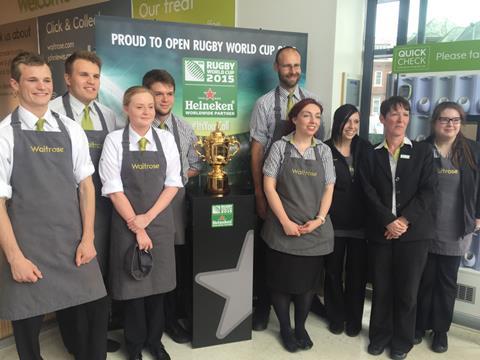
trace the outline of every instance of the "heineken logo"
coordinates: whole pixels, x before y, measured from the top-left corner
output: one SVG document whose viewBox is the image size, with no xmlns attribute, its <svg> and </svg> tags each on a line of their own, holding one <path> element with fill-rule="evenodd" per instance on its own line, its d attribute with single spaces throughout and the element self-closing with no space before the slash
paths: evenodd
<svg viewBox="0 0 480 360">
<path fill-rule="evenodd" d="M 224 204 L 220 205 L 212 205 L 211 212 L 211 224 L 212 228 L 219 227 L 232 227 L 234 222 L 234 208 L 233 204 Z"/>
<path fill-rule="evenodd" d="M 215 118 L 215 121 L 222 117 L 237 117 L 237 76 L 238 68 L 236 60 L 218 59 L 183 58 L 183 115 L 187 117 L 192 117 Z"/>
</svg>

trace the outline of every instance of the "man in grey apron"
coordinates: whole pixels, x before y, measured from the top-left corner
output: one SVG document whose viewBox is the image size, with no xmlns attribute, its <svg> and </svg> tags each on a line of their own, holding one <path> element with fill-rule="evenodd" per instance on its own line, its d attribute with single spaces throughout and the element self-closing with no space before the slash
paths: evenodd
<svg viewBox="0 0 480 360">
<path fill-rule="evenodd" d="M 95 187 L 95 245 L 98 260 L 104 280 L 108 279 L 108 260 L 110 236 L 110 228 L 112 208 L 110 199 L 101 196 L 101 183 L 98 171 L 98 166 L 104 141 L 107 134 L 116 129 L 116 116 L 112 110 L 96 101 L 100 85 L 100 79 L 101 61 L 96 54 L 86 51 L 78 51 L 69 56 L 65 63 L 65 78 L 68 88 L 68 92 L 50 102 L 50 108 L 55 111 L 66 116 L 80 124 L 86 133 L 89 143 L 89 151 L 96 172 L 92 176 Z M 75 339 L 70 326 L 70 319 L 66 316 L 59 316 L 58 321 L 65 346 L 70 350 Z M 115 352 L 121 347 L 118 342 L 108 339 L 108 352 Z M 120 311 L 117 304 L 112 312 L 118 319 Z"/>
<path fill-rule="evenodd" d="M 38 338 L 44 314 L 56 311 L 67 311 L 73 314 L 70 326 L 74 329 L 78 345 L 72 349 L 76 359 L 106 359 L 107 306 L 106 293 L 96 255 L 94 244 L 94 188 L 91 176 L 94 170 L 88 151 L 88 142 L 82 129 L 69 119 L 50 110 L 48 104 L 52 91 L 51 71 L 44 59 L 32 53 L 20 53 L 12 62 L 10 83 L 19 100 L 20 106 L 0 123 L 0 226 L 0 247 L 0 318 L 12 321 L 19 359 L 37 360 L 41 358 Z M 83 322 L 87 313 L 93 317 L 83 333 L 76 331 L 84 327 Z"/>
<path fill-rule="evenodd" d="M 267 327 L 270 308 L 270 303 L 266 289 L 264 272 L 265 254 L 264 244 L 259 235 L 260 230 L 267 213 L 267 203 L 263 189 L 263 180 L 262 167 L 271 145 L 283 136 L 288 112 L 296 102 L 304 98 L 312 98 L 320 102 L 317 96 L 311 92 L 298 86 L 301 76 L 301 56 L 295 48 L 288 46 L 277 51 L 273 68 L 278 73 L 279 85 L 258 99 L 253 109 L 250 122 L 251 154 L 251 168 L 254 187 L 258 220 L 256 225 L 254 268 L 254 295 L 257 299 L 255 305 L 255 311 L 253 315 L 253 330 L 263 330 Z M 316 137 L 323 140 L 324 134 L 323 121 Z"/>
<path fill-rule="evenodd" d="M 198 175 L 202 165 L 193 147 L 197 139 L 191 126 L 185 121 L 172 113 L 175 91 L 175 80 L 166 70 L 154 69 L 145 74 L 142 81 L 143 85 L 153 91 L 155 95 L 156 116 L 153 125 L 171 132 L 174 136 L 180 157 L 182 179 L 184 186 L 188 183 L 189 178 Z M 177 343 L 185 343 L 190 341 L 191 337 L 188 331 L 178 322 L 182 316 L 188 318 L 188 310 L 191 306 L 191 285 L 188 280 L 191 276 L 191 259 L 189 255 L 189 250 L 185 243 L 186 213 L 186 207 L 185 188 L 180 188 L 171 205 L 174 214 L 175 230 L 175 252 L 177 283 L 176 289 L 166 295 L 165 306 L 166 333 Z"/>
</svg>

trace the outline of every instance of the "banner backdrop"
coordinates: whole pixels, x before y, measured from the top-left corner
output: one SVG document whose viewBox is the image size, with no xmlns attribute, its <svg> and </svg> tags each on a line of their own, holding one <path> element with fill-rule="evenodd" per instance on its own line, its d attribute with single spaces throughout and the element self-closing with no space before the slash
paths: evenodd
<svg viewBox="0 0 480 360">
<path fill-rule="evenodd" d="M 103 60 L 102 76 L 101 101 L 121 114 L 123 92 L 130 86 L 141 84 L 142 77 L 148 71 L 155 68 L 163 68 L 172 74 L 176 81 L 175 103 L 173 112 L 187 120 L 193 127 L 197 135 L 204 136 L 209 134 L 215 127 L 217 121 L 221 122 L 221 129 L 228 135 L 236 135 L 242 144 L 242 149 L 228 167 L 231 181 L 235 184 L 242 184 L 250 177 L 244 175 L 249 174 L 249 123 L 251 111 L 257 98 L 276 86 L 278 82 L 277 74 L 272 68 L 275 54 L 278 48 L 288 45 L 296 47 L 302 56 L 302 68 L 306 70 L 307 34 L 232 28 L 200 25 L 155 22 L 104 16 L 96 17 L 96 39 L 97 53 Z M 301 83 L 306 81 L 303 73 Z"/>
<path fill-rule="evenodd" d="M 110 0 L 110 1 L 99 4 L 53 14 L 38 18 L 38 24 L 40 52 L 49 62 L 52 69 L 55 95 L 61 95 L 67 90 L 64 81 L 64 60 L 75 51 L 80 50 L 95 50 L 95 16 L 102 14 L 107 15 L 123 16 L 130 17 L 131 13 L 131 6 L 130 1 L 120 0 Z"/>
</svg>

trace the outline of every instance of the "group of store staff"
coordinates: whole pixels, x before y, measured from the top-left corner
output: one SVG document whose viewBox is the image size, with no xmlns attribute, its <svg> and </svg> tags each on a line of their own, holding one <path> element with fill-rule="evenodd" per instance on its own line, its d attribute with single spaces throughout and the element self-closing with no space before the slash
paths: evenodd
<svg viewBox="0 0 480 360">
<path fill-rule="evenodd" d="M 330 139 L 323 143 L 322 106 L 315 95 L 298 86 L 301 75 L 301 56 L 295 48 L 285 47 L 277 52 L 273 69 L 278 73 L 279 85 L 258 99 L 252 112 L 250 127 L 252 170 L 258 218 L 254 267 L 254 302 L 253 327 L 255 331 L 267 328 L 271 304 L 280 322 L 280 338 L 285 349 L 291 352 L 310 349 L 314 344 L 304 326 L 309 310 L 327 318 L 329 330 L 334 334 L 357 335 L 361 332 L 366 283 L 369 278 L 373 286 L 368 353 L 380 356 L 388 346 L 391 359 L 404 359 L 415 344 L 420 343 L 428 330 L 432 330 L 431 349 L 439 354 L 448 350 L 447 334 L 452 321 L 456 292 L 456 280 L 461 259 L 470 246 L 472 234 L 480 228 L 480 145 L 462 135 L 461 128 L 466 116 L 461 106 L 453 102 L 439 103 L 432 114 L 430 137 L 422 142 L 412 141 L 406 135 L 410 114 L 410 104 L 406 99 L 396 96 L 388 98 L 380 106 L 380 120 L 384 127 L 384 141 L 374 146 L 358 136 L 360 115 L 356 107 L 349 104 L 342 105 L 334 113 Z M 294 328 L 290 323 L 290 302 L 294 302 Z M 315 294 L 323 284 L 324 306 Z M 326 275 L 321 277 L 322 266 Z"/>
<path fill-rule="evenodd" d="M 129 123 L 121 130 L 113 112 L 96 100 L 100 84 L 101 61 L 95 54 L 83 51 L 72 54 L 64 66 L 68 93 L 50 102 L 53 89 L 50 67 L 40 56 L 23 52 L 12 60 L 10 82 L 20 104 L 0 125 L 0 318 L 12 321 L 19 358 L 29 360 L 41 360 L 38 336 L 45 313 L 56 312 L 64 344 L 75 359 L 106 359 L 110 313 L 115 313 L 115 300 L 122 304 L 124 336 L 129 359 L 141 359 L 144 347 L 157 359 L 170 359 L 161 341 L 164 327 L 175 342 L 189 342 L 189 334 L 177 320 L 188 315 L 188 253 L 185 249 L 185 184 L 202 169 L 193 148 L 196 138 L 190 125 L 172 114 L 176 82 L 164 69 L 146 72 L 142 86 L 133 86 L 124 93 L 123 108 Z M 464 137 L 459 128 L 466 117 L 461 107 L 449 102 L 438 105 L 432 116 L 432 135 L 425 142 L 413 142 L 405 136 L 411 105 L 402 97 L 392 97 L 382 102 L 380 119 L 385 129 L 385 141 L 374 147 L 357 135 L 360 123 L 359 111 L 352 105 L 342 105 L 334 114 L 331 139 L 323 143 L 322 105 L 314 94 L 299 87 L 301 60 L 298 50 L 287 46 L 277 52 L 274 64 L 280 85 L 257 100 L 251 116 L 251 155 L 258 221 L 255 252 L 253 329 L 261 330 L 267 327 L 271 303 L 279 320 L 282 344 L 291 353 L 314 345 L 304 325 L 310 310 L 325 313 L 331 333 L 356 336 L 361 332 L 365 289 L 369 272 L 373 287 L 368 353 L 379 356 L 389 346 L 391 359 L 404 359 L 414 344 L 421 342 L 426 330 L 433 330 L 432 350 L 442 353 L 448 349 L 447 334 L 452 320 L 456 289 L 456 278 L 460 261 L 480 223 L 479 176 L 480 147 Z M 127 269 L 131 258 L 143 263 L 144 253 L 154 264 L 149 273 L 140 278 Z M 325 309 L 317 296 L 324 268 Z M 288 311 L 293 300 L 295 308 L 293 329 Z"/>
<path fill-rule="evenodd" d="M 171 113 L 174 102 L 175 81 L 167 71 L 155 69 L 145 73 L 142 86 L 133 86 L 124 93 L 123 108 L 129 123 L 121 130 L 114 112 L 96 100 L 100 85 L 101 60 L 92 52 L 80 51 L 72 54 L 65 62 L 65 81 L 69 92 L 51 101 L 53 86 L 51 70 L 43 58 L 29 52 L 20 53 L 12 60 L 10 83 L 20 105 L 0 123 L 0 276 L 0 318 L 12 321 L 18 356 L 23 360 L 41 360 L 39 334 L 44 314 L 55 312 L 65 347 L 77 360 L 104 360 L 108 351 L 120 347 L 107 337 L 110 314 L 121 313 L 128 359 L 141 359 L 144 347 L 156 359 L 171 359 L 160 340 L 164 330 L 177 342 L 190 342 L 190 334 L 178 321 L 180 317 L 188 317 L 188 263 L 188 252 L 184 249 L 186 209 L 184 185 L 190 177 L 198 174 L 202 165 L 192 147 L 196 140 L 192 127 Z"/>
</svg>

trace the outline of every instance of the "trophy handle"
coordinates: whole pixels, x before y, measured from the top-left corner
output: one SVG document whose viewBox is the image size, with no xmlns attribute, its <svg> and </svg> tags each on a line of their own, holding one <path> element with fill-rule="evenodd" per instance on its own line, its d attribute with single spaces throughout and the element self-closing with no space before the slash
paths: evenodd
<svg viewBox="0 0 480 360">
<path fill-rule="evenodd" d="M 198 150 L 198 148 L 203 149 L 203 139 L 201 138 L 199 138 L 198 141 L 193 144 L 193 147 L 196 153 L 200 158 L 203 161 L 205 161 L 206 157 L 203 153 Z"/>
<path fill-rule="evenodd" d="M 234 157 L 240 149 L 240 143 L 236 138 L 232 136 L 233 137 L 229 137 L 228 155 L 228 159 L 230 159 Z M 235 149 L 233 153 L 230 153 L 230 149 L 233 147 L 235 147 Z"/>
</svg>

